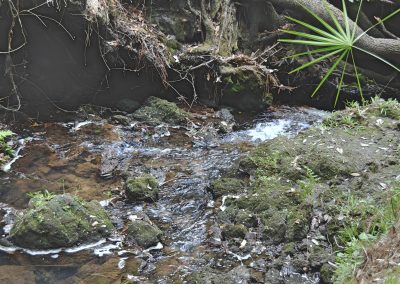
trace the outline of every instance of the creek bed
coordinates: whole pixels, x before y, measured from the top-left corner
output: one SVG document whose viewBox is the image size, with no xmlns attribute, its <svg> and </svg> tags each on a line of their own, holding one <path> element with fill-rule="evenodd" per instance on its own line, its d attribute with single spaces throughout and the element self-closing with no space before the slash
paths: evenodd
<svg viewBox="0 0 400 284">
<path fill-rule="evenodd" d="M 220 135 L 208 117 L 215 115 L 209 110 L 197 110 L 201 119 L 185 126 L 177 126 L 165 124 L 154 126 L 135 121 L 126 126 L 114 123 L 97 115 L 92 115 L 89 120 L 66 123 L 50 123 L 31 126 L 24 130 L 28 138 L 19 151 L 20 157 L 7 167 L 11 170 L 0 175 L 0 207 L 3 213 L 3 236 L 6 236 L 12 223 L 11 216 L 15 210 L 25 208 L 29 200 L 28 193 L 43 190 L 57 194 L 68 193 L 77 195 L 86 200 L 98 200 L 108 212 L 116 228 L 113 236 L 95 243 L 72 248 L 43 251 L 28 250 L 12 246 L 0 245 L 0 274 L 12 275 L 14 283 L 76 283 L 80 281 L 87 283 L 119 283 L 126 280 L 135 283 L 179 283 L 187 274 L 211 263 L 220 268 L 234 267 L 249 259 L 252 255 L 241 255 L 213 245 L 208 234 L 216 212 L 221 209 L 221 204 L 216 204 L 207 190 L 209 183 L 231 169 L 237 160 L 245 155 L 257 144 L 280 135 L 291 136 L 321 120 L 325 113 L 314 109 L 281 107 L 237 126 L 235 131 Z M 163 243 L 144 250 L 123 245 L 125 225 L 131 220 L 144 213 L 164 231 Z M 152 174 L 160 183 L 159 199 L 153 203 L 127 203 L 122 193 L 124 178 L 138 176 L 142 174 Z M 310 283 L 307 279 L 299 277 L 299 283 Z"/>
</svg>

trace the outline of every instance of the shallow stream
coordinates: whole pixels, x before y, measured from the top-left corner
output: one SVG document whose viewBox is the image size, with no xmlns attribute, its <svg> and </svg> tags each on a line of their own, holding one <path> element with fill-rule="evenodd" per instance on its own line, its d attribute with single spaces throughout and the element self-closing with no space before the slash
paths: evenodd
<svg viewBox="0 0 400 284">
<path fill-rule="evenodd" d="M 33 251 L 5 245 L 0 246 L 0 274 L 11 274 L 17 283 L 120 283 L 124 281 L 135 283 L 180 283 L 187 274 L 210 264 L 223 270 L 237 266 L 244 262 L 251 262 L 253 255 L 265 253 L 265 248 L 254 247 L 251 253 L 242 254 L 228 251 L 222 247 L 214 245 L 210 237 L 210 230 L 216 211 L 221 210 L 221 204 L 215 203 L 207 190 L 210 181 L 219 177 L 233 166 L 237 160 L 259 143 L 280 135 L 292 136 L 322 119 L 325 113 L 312 109 L 282 107 L 234 126 L 235 131 L 219 131 L 216 125 L 231 126 L 232 122 L 217 117 L 213 111 L 205 109 L 196 109 L 196 119 L 184 127 L 164 124 L 155 126 L 132 120 L 129 125 L 122 125 L 109 118 L 104 118 L 98 115 L 89 115 L 83 120 L 66 123 L 35 124 L 20 130 L 21 136 L 18 158 L 3 167 L 5 172 L 0 174 L 0 202 L 3 230 L 2 234 L 5 238 L 13 222 L 13 211 L 27 207 L 29 199 L 28 193 L 43 190 L 56 193 L 73 193 L 87 200 L 98 200 L 108 212 L 116 228 L 115 236 L 92 244 L 86 244 L 79 247 L 46 251 Z M 137 218 L 144 213 L 165 232 L 163 243 L 145 250 L 135 247 L 123 246 L 124 229 L 129 221 Z M 161 185 L 159 199 L 153 203 L 127 203 L 123 195 L 123 182 L 126 177 L 134 177 L 146 173 L 156 177 Z M 312 281 L 300 277 L 298 283 L 312 283 Z"/>
</svg>

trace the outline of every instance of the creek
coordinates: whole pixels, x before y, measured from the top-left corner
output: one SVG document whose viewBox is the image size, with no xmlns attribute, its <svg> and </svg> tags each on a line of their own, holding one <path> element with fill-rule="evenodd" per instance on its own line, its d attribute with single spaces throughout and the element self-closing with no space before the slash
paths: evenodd
<svg viewBox="0 0 400 284">
<path fill-rule="evenodd" d="M 321 120 L 326 113 L 314 109 L 279 107 L 267 113 L 250 118 L 235 117 L 237 122 L 232 131 L 219 131 L 217 125 L 232 127 L 233 121 L 226 120 L 209 109 L 196 108 L 194 112 L 196 119 L 184 126 L 161 124 L 156 126 L 133 120 L 123 126 L 112 119 L 99 114 L 90 114 L 79 120 L 66 123 L 49 123 L 19 126 L 22 137 L 17 158 L 2 168 L 8 172 L 0 174 L 0 204 L 3 227 L 2 237 L 7 236 L 15 218 L 15 210 L 27 207 L 30 192 L 45 190 L 56 194 L 69 193 L 75 194 L 87 200 L 99 200 L 110 216 L 116 229 L 113 236 L 92 244 L 86 244 L 72 248 L 63 248 L 46 251 L 27 250 L 10 245 L 0 244 L 0 273 L 12 273 L 16 283 L 115 283 L 126 281 L 136 283 L 180 283 L 187 274 L 210 264 L 222 270 L 230 269 L 243 263 L 252 261 L 253 256 L 267 253 L 265 246 L 255 246 L 250 253 L 243 254 L 227 250 L 221 245 L 215 245 L 210 235 L 216 212 L 222 209 L 222 204 L 215 202 L 207 189 L 209 183 L 231 169 L 233 165 L 259 143 L 280 135 L 291 136 Z M 144 213 L 165 232 L 163 242 L 144 250 L 123 244 L 124 229 L 129 221 L 139 218 Z M 152 174 L 161 184 L 158 201 L 151 203 L 130 203 L 126 201 L 123 192 L 123 184 L 126 177 L 135 177 L 144 174 Z M 313 283 L 317 281 L 299 277 L 292 283 Z"/>
</svg>

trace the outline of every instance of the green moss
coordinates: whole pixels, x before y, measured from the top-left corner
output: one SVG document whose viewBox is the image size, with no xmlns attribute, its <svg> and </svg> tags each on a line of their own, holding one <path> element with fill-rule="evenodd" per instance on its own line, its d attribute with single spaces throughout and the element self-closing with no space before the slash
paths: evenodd
<svg viewBox="0 0 400 284">
<path fill-rule="evenodd" d="M 231 96 L 233 100 L 235 98 L 239 98 L 243 96 L 253 96 L 262 98 L 262 102 L 266 105 L 272 101 L 272 95 L 267 90 L 268 79 L 264 77 L 260 71 L 254 66 L 238 66 L 238 67 L 231 65 L 227 64 L 220 67 L 220 72 L 222 76 L 223 88 L 222 92 L 224 96 Z"/>
<path fill-rule="evenodd" d="M 84 242 L 97 240 L 111 233 L 113 226 L 104 209 L 95 200 L 87 203 L 79 199 L 68 194 L 64 195 L 57 195 L 49 197 L 37 196 L 32 199 L 29 205 L 29 208 L 24 211 L 21 217 L 17 220 L 10 233 L 10 239 L 17 245 L 28 248 L 37 249 L 48 249 L 72 246 Z"/>
<path fill-rule="evenodd" d="M 237 194 L 244 191 L 246 187 L 246 183 L 242 180 L 235 178 L 222 178 L 212 182 L 210 185 L 209 190 L 212 194 L 214 198 L 219 198 L 225 195 L 232 194 Z"/>
<path fill-rule="evenodd" d="M 286 239 L 289 241 L 299 241 L 306 237 L 310 227 L 310 223 L 311 219 L 309 210 L 303 208 L 300 206 L 292 208 L 288 215 L 287 220 L 287 224 Z"/>
<path fill-rule="evenodd" d="M 254 227 L 256 227 L 258 224 L 257 216 L 250 211 L 248 210 L 240 209 L 242 210 L 238 210 L 236 215 L 235 218 L 235 223 L 244 225 L 249 228 Z"/>
<path fill-rule="evenodd" d="M 160 240 L 160 238 L 164 233 L 155 225 L 142 220 L 134 220 L 129 226 L 127 230 L 127 235 L 128 241 L 133 241 L 138 245 L 147 248 L 151 246 L 155 246 Z"/>
<path fill-rule="evenodd" d="M 224 226 L 222 230 L 222 234 L 225 240 L 236 239 L 234 238 L 240 239 L 244 239 L 246 235 L 247 231 L 247 229 L 244 225 L 240 224 L 228 224 Z"/>
<path fill-rule="evenodd" d="M 335 268 L 331 265 L 327 263 L 324 263 L 321 268 L 320 271 L 320 277 L 323 282 L 324 283 L 329 284 L 333 283 L 333 277 Z"/>
<path fill-rule="evenodd" d="M 144 201 L 153 202 L 158 199 L 158 189 L 159 185 L 157 180 L 153 176 L 149 175 L 145 175 L 143 176 L 127 180 L 125 187 L 125 191 L 128 199 L 135 202 L 138 201 Z"/>
<path fill-rule="evenodd" d="M 138 119 L 147 121 L 152 123 L 156 123 L 158 124 L 164 122 L 164 123 L 179 124 L 186 122 L 186 118 L 190 117 L 189 113 L 179 108 L 175 103 L 169 102 L 165 100 L 154 97 L 149 97 L 143 106 L 133 113 L 133 116 Z"/>
<path fill-rule="evenodd" d="M 14 134 L 12 131 L 8 130 L 0 130 L 0 165 L 4 162 L 8 160 L 14 153 L 13 149 L 7 144 L 7 141 L 10 137 L 14 135 Z"/>
<path fill-rule="evenodd" d="M 263 234 L 263 238 L 267 244 L 278 244 L 284 241 L 286 233 L 287 227 L 287 218 L 288 214 L 287 210 L 282 210 L 276 211 L 272 210 L 271 209 L 272 213 L 266 212 L 261 215 L 261 220 L 264 227 Z"/>
</svg>

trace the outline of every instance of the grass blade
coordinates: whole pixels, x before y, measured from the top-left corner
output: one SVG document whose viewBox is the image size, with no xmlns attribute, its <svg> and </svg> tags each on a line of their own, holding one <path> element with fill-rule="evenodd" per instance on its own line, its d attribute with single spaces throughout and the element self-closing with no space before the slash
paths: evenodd
<svg viewBox="0 0 400 284">
<path fill-rule="evenodd" d="M 355 73 L 358 87 L 363 104 L 365 101 L 363 95 L 361 84 L 359 77 L 359 75 L 357 67 L 355 63 L 355 59 L 354 57 L 353 50 L 351 50 L 351 53 L 352 61 Z"/>
<path fill-rule="evenodd" d="M 303 69 L 315 64 L 327 58 L 329 58 L 333 56 L 342 51 L 344 51 L 344 49 L 339 49 L 327 54 L 322 56 L 304 64 L 297 68 L 289 72 L 289 74 L 292 74 Z"/>
<path fill-rule="evenodd" d="M 397 67 L 388 61 L 373 53 L 369 51 L 368 51 L 356 46 L 353 47 L 355 48 L 371 56 L 372 56 L 388 65 L 389 66 L 393 68 L 397 71 L 400 72 L 400 68 L 398 67 Z"/>
<path fill-rule="evenodd" d="M 339 83 L 337 92 L 334 104 L 334 107 L 336 107 L 340 94 L 341 88 L 342 90 L 343 83 L 345 72 L 347 66 L 349 55 L 350 53 L 348 49 L 346 52 L 347 53 L 344 65 L 341 76 Z"/>
<path fill-rule="evenodd" d="M 342 54 L 336 61 L 328 71 L 324 77 L 320 82 L 319 84 L 312 94 L 311 97 L 313 97 L 318 91 L 325 82 L 337 67 L 341 60 L 345 57 L 348 52 L 348 50 L 345 50 Z"/>
</svg>

